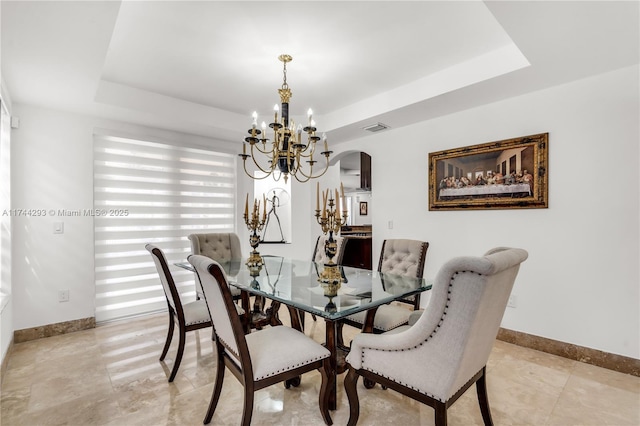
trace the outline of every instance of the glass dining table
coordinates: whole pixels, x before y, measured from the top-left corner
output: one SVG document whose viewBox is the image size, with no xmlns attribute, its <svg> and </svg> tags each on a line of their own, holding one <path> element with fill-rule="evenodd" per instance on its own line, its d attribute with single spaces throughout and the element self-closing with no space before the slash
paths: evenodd
<svg viewBox="0 0 640 426">
<path fill-rule="evenodd" d="M 372 332 L 375 312 L 379 306 L 415 294 L 429 290 L 432 286 L 426 280 L 349 267 L 339 266 L 343 281 L 335 296 L 327 296 L 323 287 L 318 279 L 324 268 L 323 264 L 310 261 L 263 255 L 264 266 L 258 272 L 249 270 L 243 258 L 222 264 L 230 284 L 251 295 L 255 296 L 258 301 L 266 299 L 271 300 L 271 305 L 265 314 L 261 302 L 254 304 L 251 315 L 272 325 L 279 325 L 278 309 L 282 305 L 286 306 L 290 314 L 292 327 L 302 331 L 304 326 L 304 312 L 312 314 L 325 320 L 325 344 L 331 353 L 331 374 L 335 376 L 345 371 L 345 348 L 340 344 L 342 337 L 337 335 L 337 324 L 345 317 L 363 311 L 368 312 L 362 332 Z M 336 410 L 336 381 L 331 391 L 330 409 Z M 193 271 L 193 267 L 187 262 L 181 262 L 174 265 Z"/>
</svg>

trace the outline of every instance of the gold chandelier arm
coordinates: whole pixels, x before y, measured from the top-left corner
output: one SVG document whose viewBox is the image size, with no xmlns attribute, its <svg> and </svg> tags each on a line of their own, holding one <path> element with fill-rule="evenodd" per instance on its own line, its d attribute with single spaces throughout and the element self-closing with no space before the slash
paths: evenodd
<svg viewBox="0 0 640 426">
<path fill-rule="evenodd" d="M 306 149 L 300 149 L 299 151 L 299 155 L 304 158 L 310 158 L 315 152 L 315 143 L 313 143 L 313 147 L 312 145 L 311 143 L 304 148 Z"/>
<path fill-rule="evenodd" d="M 299 182 L 303 183 L 308 181 L 312 179 L 318 178 L 324 175 L 327 171 L 329 166 L 329 162 L 328 158 L 326 158 L 326 162 L 324 168 L 324 169 L 320 174 L 316 175 L 313 174 L 313 165 L 310 165 L 309 172 L 309 174 L 306 174 L 302 168 L 298 167 L 298 172 L 306 178 L 306 179 L 302 180 L 298 177 L 298 173 L 297 172 L 294 176 Z"/>
<path fill-rule="evenodd" d="M 255 166 L 262 172 L 268 174 L 272 173 L 275 167 L 275 161 L 273 161 L 273 155 L 272 158 L 271 165 L 267 168 L 263 168 L 256 160 L 254 153 L 253 147 L 252 145 L 251 151 L 251 155 L 248 156 L 252 159 L 252 160 Z M 246 170 L 246 158 L 245 160 L 245 172 Z"/>
<path fill-rule="evenodd" d="M 269 171 L 265 171 L 261 169 L 260 169 L 264 174 L 264 176 L 258 177 L 255 176 L 249 173 L 246 167 L 246 161 L 243 162 L 243 167 L 246 175 L 251 178 L 255 180 L 261 180 L 273 175 L 273 170 Z M 274 177 L 275 182 L 279 180 L 280 176 L 277 178 Z"/>
<path fill-rule="evenodd" d="M 258 145 L 260 144 L 256 143 L 253 143 L 255 144 L 250 144 L 251 148 L 251 152 L 253 156 L 253 153 L 254 149 L 263 154 L 271 154 L 274 149 L 275 146 L 272 142 L 272 146 L 271 149 L 262 150 Z M 266 143 L 265 146 L 266 148 Z"/>
</svg>

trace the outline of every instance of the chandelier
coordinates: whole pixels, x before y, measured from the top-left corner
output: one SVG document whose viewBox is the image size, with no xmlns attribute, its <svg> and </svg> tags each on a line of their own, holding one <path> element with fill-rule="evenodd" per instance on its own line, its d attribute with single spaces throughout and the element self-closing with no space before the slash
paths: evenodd
<svg viewBox="0 0 640 426">
<path fill-rule="evenodd" d="M 274 121 L 268 125 L 273 131 L 273 136 L 271 140 L 267 138 L 267 125 L 263 120 L 260 130 L 257 126 L 258 112 L 253 112 L 253 118 L 252 127 L 248 130 L 249 136 L 244 139 L 242 156 L 245 173 L 253 179 L 263 179 L 272 175 L 277 182 L 282 175 L 286 184 L 289 174 L 300 182 L 306 182 L 313 178 L 321 177 L 327 170 L 329 165 L 329 158 L 332 152 L 328 150 L 326 135 L 322 136 L 324 150 L 316 155 L 316 145 L 321 139 L 316 133 L 316 129 L 310 108 L 307 113 L 308 123 L 304 128 L 300 123 L 296 128 L 294 121 L 289 119 L 289 103 L 292 93 L 287 83 L 287 71 L 286 66 L 292 59 L 290 55 L 282 54 L 278 58 L 283 64 L 283 85 L 278 91 L 282 106 L 274 105 Z M 247 171 L 247 158 L 251 158 L 255 167 L 263 173 L 259 176 L 254 176 Z M 313 166 L 319 161 L 314 160 L 314 155 L 325 156 L 324 164 L 320 171 Z M 261 160 L 255 158 L 261 155 L 265 157 Z M 303 131 L 306 135 L 306 144 L 304 140 Z M 247 154 L 247 144 L 250 150 Z M 277 116 L 281 110 L 281 117 Z"/>
</svg>

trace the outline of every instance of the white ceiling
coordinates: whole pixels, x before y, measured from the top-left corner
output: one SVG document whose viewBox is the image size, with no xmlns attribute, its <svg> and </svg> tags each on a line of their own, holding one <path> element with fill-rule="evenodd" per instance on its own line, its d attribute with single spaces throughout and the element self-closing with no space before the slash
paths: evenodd
<svg viewBox="0 0 640 426">
<path fill-rule="evenodd" d="M 394 128 L 494 101 L 639 63 L 639 2 L 475 1 L 335 1 L 256 2 L 180 1 L 35 2 L 1 0 L 1 72 L 13 102 L 43 106 L 234 141 L 238 146 L 251 122 L 250 113 L 255 110 L 269 123 L 282 81 L 282 65 L 276 57 L 285 52 L 294 58 L 287 68 L 287 81 L 292 89 L 291 114 L 300 121 L 311 106 L 318 129 L 327 133 L 332 144 L 370 135 L 361 128 L 380 121 Z"/>
</svg>

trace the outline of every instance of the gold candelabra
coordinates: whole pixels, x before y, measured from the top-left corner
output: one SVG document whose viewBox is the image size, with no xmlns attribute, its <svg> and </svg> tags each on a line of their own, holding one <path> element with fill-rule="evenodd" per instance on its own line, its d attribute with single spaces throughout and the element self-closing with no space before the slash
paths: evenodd
<svg viewBox="0 0 640 426">
<path fill-rule="evenodd" d="M 335 195 L 328 189 L 322 192 L 322 209 L 320 209 L 320 190 L 318 182 L 316 194 L 316 205 L 315 216 L 322 229 L 323 234 L 329 234 L 329 238 L 325 240 L 325 251 L 328 261 L 324 264 L 324 268 L 318 279 L 321 283 L 325 291 L 325 295 L 332 297 L 336 295 L 342 281 L 342 275 L 338 267 L 333 260 L 337 252 L 337 243 L 333 237 L 334 233 L 339 234 L 341 227 L 346 223 L 348 215 L 346 207 L 343 185 L 341 183 L 341 190 L 342 210 L 340 207 L 340 197 L 337 189 L 335 189 Z"/>
<path fill-rule="evenodd" d="M 251 231 L 250 238 L 250 245 L 253 249 L 246 263 L 252 275 L 258 275 L 264 263 L 262 258 L 257 250 L 260 242 L 260 237 L 258 234 L 264 227 L 266 220 L 266 200 L 263 194 L 263 206 L 262 217 L 260 217 L 260 201 L 254 199 L 253 207 L 250 215 L 249 210 L 248 193 L 245 205 L 244 220 L 249 231 Z"/>
<path fill-rule="evenodd" d="M 325 164 L 321 170 L 314 170 L 314 165 L 319 162 L 313 159 L 316 148 L 316 143 L 322 139 L 316 135 L 316 128 L 311 109 L 307 111 L 308 124 L 304 127 L 300 124 L 296 127 L 294 121 L 289 119 L 289 103 L 292 93 L 286 81 L 286 64 L 294 59 L 289 55 L 283 54 L 277 58 L 284 64 L 283 75 L 283 86 L 278 90 L 281 101 L 281 116 L 277 117 L 280 109 L 276 103 L 274 110 L 274 121 L 268 125 L 273 131 L 273 140 L 267 139 L 267 125 L 263 120 L 261 129 L 257 129 L 257 112 L 253 112 L 253 122 L 243 145 L 243 153 L 238 155 L 243 159 L 244 170 L 246 174 L 253 179 L 262 179 L 272 175 L 276 181 L 283 175 L 286 184 L 289 174 L 300 182 L 306 182 L 311 179 L 322 176 L 328 169 L 331 151 L 329 151 L 325 133 L 322 137 L 325 149 L 318 154 L 325 157 Z M 264 175 L 257 177 L 247 171 L 246 160 L 250 157 L 254 164 Z M 256 158 L 257 154 L 264 154 L 266 160 L 262 166 Z M 309 164 L 307 172 L 302 166 L 303 161 Z M 306 144 L 303 138 L 302 131 L 306 133 Z M 273 174 L 276 169 L 280 171 L 280 175 Z M 247 145 L 249 145 L 249 152 L 247 155 Z"/>
</svg>

